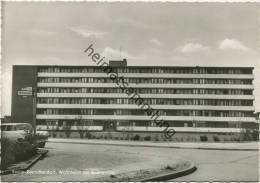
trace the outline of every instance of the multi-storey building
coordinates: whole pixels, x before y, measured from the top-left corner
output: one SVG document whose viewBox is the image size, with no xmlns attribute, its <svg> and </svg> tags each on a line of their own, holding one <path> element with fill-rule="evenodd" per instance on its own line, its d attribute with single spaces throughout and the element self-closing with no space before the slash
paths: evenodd
<svg viewBox="0 0 260 183">
<path fill-rule="evenodd" d="M 63 66 L 53 65 L 51 66 L 13 66 L 13 72 L 12 105 L 12 120 L 15 122 L 32 122 L 36 117 L 36 125 L 38 129 L 45 130 L 55 130 L 54 126 L 70 126 L 69 130 L 109 131 L 160 132 L 164 129 L 157 126 L 152 122 L 150 117 L 141 109 L 136 105 L 134 101 L 119 88 L 99 66 Z M 124 62 L 111 62 L 114 70 L 124 77 L 129 86 L 133 87 L 146 103 L 155 109 L 159 111 L 160 116 L 177 132 L 207 132 L 211 133 L 215 132 L 220 133 L 239 132 L 241 128 L 255 128 L 254 108 L 253 103 L 254 99 L 253 92 L 253 67 L 201 67 L 143 66 L 127 66 L 125 59 Z M 25 90 L 29 87 L 34 88 L 36 93 L 34 104 L 31 96 L 16 95 L 18 91 Z"/>
</svg>

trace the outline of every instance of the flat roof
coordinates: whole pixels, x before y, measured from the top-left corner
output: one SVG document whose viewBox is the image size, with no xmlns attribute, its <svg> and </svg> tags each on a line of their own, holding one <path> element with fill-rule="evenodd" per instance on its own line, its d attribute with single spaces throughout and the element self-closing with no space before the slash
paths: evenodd
<svg viewBox="0 0 260 183">
<path fill-rule="evenodd" d="M 12 126 L 17 125 L 26 125 L 24 124 L 28 125 L 29 124 L 30 126 L 30 123 L 1 123 L 1 127 L 3 125 L 8 125 Z"/>
<path fill-rule="evenodd" d="M 133 66 L 129 65 L 127 66 L 114 66 L 112 67 L 129 68 L 239 68 L 243 69 L 244 68 L 253 69 L 256 67 L 254 66 L 140 66 L 142 65 L 138 66 L 137 65 Z M 101 66 L 93 65 L 13 65 L 13 67 L 27 67 L 25 66 L 32 67 L 99 67 Z"/>
</svg>

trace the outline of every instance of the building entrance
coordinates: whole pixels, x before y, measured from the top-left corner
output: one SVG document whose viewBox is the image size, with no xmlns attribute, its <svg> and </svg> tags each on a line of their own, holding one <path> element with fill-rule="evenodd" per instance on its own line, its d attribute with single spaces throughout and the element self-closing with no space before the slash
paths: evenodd
<svg viewBox="0 0 260 183">
<path fill-rule="evenodd" d="M 107 121 L 105 122 L 104 123 L 104 129 L 103 127 L 104 131 L 116 131 L 116 122 L 112 121 Z"/>
</svg>

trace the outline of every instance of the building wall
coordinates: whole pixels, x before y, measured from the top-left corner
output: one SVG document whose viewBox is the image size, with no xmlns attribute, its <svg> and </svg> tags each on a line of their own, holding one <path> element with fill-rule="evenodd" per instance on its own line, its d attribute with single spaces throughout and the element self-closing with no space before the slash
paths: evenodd
<svg viewBox="0 0 260 183">
<path fill-rule="evenodd" d="M 131 86 L 135 88 L 137 93 L 148 103 L 155 109 L 159 110 L 161 116 L 173 126 L 180 127 L 190 126 L 209 127 L 241 127 L 243 122 L 254 122 L 253 111 L 253 79 L 252 68 L 210 68 L 188 67 L 116 67 L 115 69 L 120 75 L 124 76 L 126 82 Z M 116 126 L 125 126 L 129 125 L 133 126 L 153 126 L 153 124 L 147 115 L 135 104 L 134 100 L 130 99 L 99 67 L 43 67 L 39 69 L 38 78 L 38 93 L 37 116 L 40 125 L 44 125 L 46 120 L 58 121 L 60 125 L 65 121 L 71 122 L 74 125 L 78 116 L 87 121 L 90 120 L 93 126 L 97 125 L 101 126 L 105 123 L 116 122 Z"/>
<path fill-rule="evenodd" d="M 253 100 L 253 68 L 240 68 L 202 67 L 148 67 L 118 66 L 114 68 L 125 80 L 130 86 L 134 87 L 136 91 L 144 101 L 156 109 L 163 118 L 172 127 L 186 131 L 202 132 L 207 128 L 215 128 L 219 133 L 225 128 L 231 132 L 236 132 L 238 128 L 249 127 L 255 122 Z M 89 66 L 38 66 L 36 76 L 34 71 L 31 75 L 25 77 L 34 77 L 33 83 L 37 81 L 37 126 L 44 130 L 56 129 L 55 125 L 62 126 L 69 124 L 73 130 L 86 130 L 83 126 L 89 126 L 87 130 L 98 131 L 104 131 L 111 130 L 118 131 L 126 126 L 132 126 L 135 131 L 148 127 L 153 131 L 160 131 L 163 129 L 158 129 L 149 117 L 136 105 L 134 100 L 130 99 L 99 67 Z M 24 115 L 29 114 L 30 108 Z M 28 85 L 27 83 L 22 86 Z M 191 129 L 185 129 L 191 127 Z"/>
<path fill-rule="evenodd" d="M 12 91 L 12 97 L 11 112 L 12 122 L 19 123 L 31 123 L 32 125 L 33 119 L 33 103 L 32 96 L 25 97 L 19 96 L 18 95 L 18 91 L 24 88 L 28 87 L 32 87 L 36 88 L 37 84 L 37 66 L 13 66 L 13 70 Z"/>
</svg>

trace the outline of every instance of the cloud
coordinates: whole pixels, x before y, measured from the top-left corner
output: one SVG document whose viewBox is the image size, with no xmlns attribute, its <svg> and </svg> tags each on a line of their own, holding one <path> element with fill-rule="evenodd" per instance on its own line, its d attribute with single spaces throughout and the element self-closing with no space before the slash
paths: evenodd
<svg viewBox="0 0 260 183">
<path fill-rule="evenodd" d="M 106 32 L 100 31 L 95 29 L 91 29 L 86 27 L 80 26 L 76 27 L 73 27 L 69 28 L 72 32 L 76 33 L 81 36 L 85 38 L 101 38 L 106 34 L 108 33 Z"/>
<path fill-rule="evenodd" d="M 156 39 L 151 39 L 150 42 L 155 45 L 157 46 L 161 46 L 159 47 L 164 46 L 164 43 Z"/>
<path fill-rule="evenodd" d="M 177 51 L 179 51 L 183 53 L 188 53 L 201 52 L 208 51 L 209 49 L 209 48 L 201 44 L 197 43 L 188 43 L 183 46 L 178 48 L 177 47 Z"/>
<path fill-rule="evenodd" d="M 132 55 L 127 52 L 123 51 L 120 52 L 120 50 L 114 49 L 110 47 L 106 47 L 102 53 L 101 55 L 106 57 L 109 60 L 120 60 L 121 57 L 121 60 L 125 58 L 128 59 L 141 59 L 141 57 L 135 56 Z"/>
<path fill-rule="evenodd" d="M 136 27 L 146 28 L 147 27 L 146 24 L 145 24 L 142 22 L 129 18 L 119 18 L 115 20 L 115 22 L 121 24 L 130 25 Z"/>
<path fill-rule="evenodd" d="M 237 50 L 246 51 L 250 50 L 249 48 L 242 44 L 239 40 L 233 39 L 225 39 L 221 41 L 220 41 L 219 45 L 219 49 L 224 50 L 228 49 Z"/>
<path fill-rule="evenodd" d="M 124 58 L 129 58 L 130 56 L 127 52 L 121 51 L 121 52 L 120 54 L 120 50 L 114 49 L 110 47 L 106 47 L 102 53 L 102 55 L 103 55 L 110 60 L 111 59 L 120 60 L 120 56 L 122 60 Z"/>
</svg>

